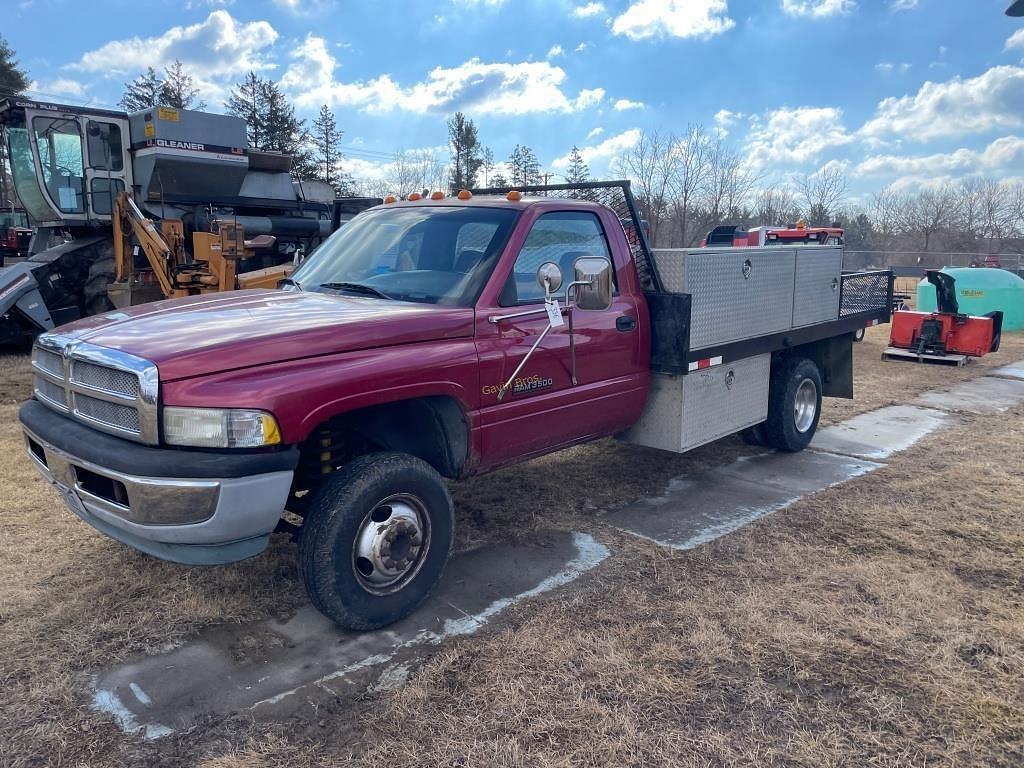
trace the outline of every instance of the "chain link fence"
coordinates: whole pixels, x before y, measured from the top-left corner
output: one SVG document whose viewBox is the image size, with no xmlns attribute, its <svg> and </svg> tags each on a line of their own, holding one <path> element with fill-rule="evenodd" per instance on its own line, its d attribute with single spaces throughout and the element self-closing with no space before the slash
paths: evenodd
<svg viewBox="0 0 1024 768">
<path fill-rule="evenodd" d="M 870 268 L 893 268 L 898 276 L 908 276 L 922 273 L 926 270 L 948 267 L 981 267 L 1000 268 L 1024 277 L 1024 254 L 1016 253 L 945 252 L 904 251 L 846 250 L 844 267 L 848 270 Z"/>
</svg>

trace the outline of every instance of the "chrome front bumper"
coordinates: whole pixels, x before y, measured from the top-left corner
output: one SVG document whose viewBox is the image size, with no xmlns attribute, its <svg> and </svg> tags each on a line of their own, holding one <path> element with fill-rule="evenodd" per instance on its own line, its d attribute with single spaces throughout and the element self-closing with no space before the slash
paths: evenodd
<svg viewBox="0 0 1024 768">
<path fill-rule="evenodd" d="M 139 550 L 163 559 L 189 564 L 208 565 L 228 563 L 256 555 L 263 551 L 283 512 L 292 482 L 293 471 L 276 471 L 240 477 L 195 479 L 139 476 L 109 469 L 77 457 L 45 440 L 23 425 L 30 459 L 46 480 L 54 485 L 71 511 L 100 531 Z"/>
</svg>

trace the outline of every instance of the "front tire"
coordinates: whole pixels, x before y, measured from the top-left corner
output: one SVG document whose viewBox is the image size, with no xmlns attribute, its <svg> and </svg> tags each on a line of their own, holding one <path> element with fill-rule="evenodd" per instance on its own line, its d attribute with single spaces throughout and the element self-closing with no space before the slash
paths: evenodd
<svg viewBox="0 0 1024 768">
<path fill-rule="evenodd" d="M 359 630 L 378 629 L 410 615 L 431 593 L 439 581 L 450 552 L 454 525 L 453 503 L 441 477 L 429 464 L 415 457 L 399 453 L 375 453 L 359 457 L 331 476 L 316 494 L 305 517 L 299 544 L 299 562 L 303 581 L 313 606 L 344 628 Z"/>
<path fill-rule="evenodd" d="M 775 362 L 773 366 L 769 397 L 769 408 L 768 419 L 765 425 L 769 444 L 778 450 L 786 452 L 798 452 L 807 447 L 814 435 L 820 418 L 822 395 L 822 386 L 820 372 L 812 360 L 801 357 L 794 357 Z"/>
</svg>

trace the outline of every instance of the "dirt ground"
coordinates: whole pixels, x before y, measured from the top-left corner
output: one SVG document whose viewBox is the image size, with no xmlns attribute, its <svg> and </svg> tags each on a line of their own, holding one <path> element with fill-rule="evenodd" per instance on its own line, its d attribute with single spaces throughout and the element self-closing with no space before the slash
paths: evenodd
<svg viewBox="0 0 1024 768">
<path fill-rule="evenodd" d="M 117 662 L 182 641 L 207 624 L 289 616 L 305 599 L 296 576 L 293 544 L 279 536 L 266 555 L 230 567 L 194 569 L 161 563 L 104 538 L 66 512 L 25 458 L 14 404 L 29 392 L 26 358 L 0 358 L 0 442 L 9 458 L 0 469 L 6 523 L 0 551 L 0 765 L 202 765 L 206 768 L 325 765 L 745 765 L 1015 766 L 1024 764 L 1024 451 L 1024 410 L 976 420 L 934 436 L 871 475 L 822 493 L 707 546 L 686 553 L 662 550 L 605 527 L 598 511 L 662 490 L 671 477 L 747 453 L 733 438 L 680 457 L 603 440 L 455 486 L 460 548 L 561 528 L 590 531 L 610 545 L 614 555 L 592 576 L 563 592 L 513 609 L 500 630 L 448 643 L 399 690 L 324 704 L 317 722 L 255 724 L 242 717 L 221 719 L 150 744 L 126 737 L 89 707 L 92 675 Z M 1024 358 L 1024 335 L 1007 336 L 1002 352 L 959 370 L 880 361 L 884 326 L 856 348 L 856 400 L 827 402 L 825 421 L 836 421 Z"/>
</svg>

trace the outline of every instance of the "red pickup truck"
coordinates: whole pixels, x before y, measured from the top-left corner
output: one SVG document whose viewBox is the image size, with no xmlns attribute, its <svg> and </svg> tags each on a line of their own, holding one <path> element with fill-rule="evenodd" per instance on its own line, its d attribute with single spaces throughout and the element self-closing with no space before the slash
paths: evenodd
<svg viewBox="0 0 1024 768">
<path fill-rule="evenodd" d="M 279 290 L 244 291 L 160 302 L 83 319 L 39 337 L 33 350 L 35 393 L 19 412 L 30 457 L 77 515 L 111 537 L 157 557 L 187 564 L 222 564 L 259 554 L 275 529 L 296 533 L 302 577 L 314 606 L 343 626 L 364 629 L 386 625 L 414 611 L 436 584 L 449 554 L 455 517 L 446 483 L 608 435 L 679 452 L 738 431 L 751 442 L 796 451 L 807 445 L 817 425 L 822 395 L 852 396 L 851 334 L 868 316 L 888 320 L 891 274 L 841 275 L 841 249 L 799 249 L 732 248 L 650 252 L 627 182 L 544 188 L 540 197 L 500 189 L 434 200 L 390 201 L 358 216 L 326 241 Z"/>
</svg>

